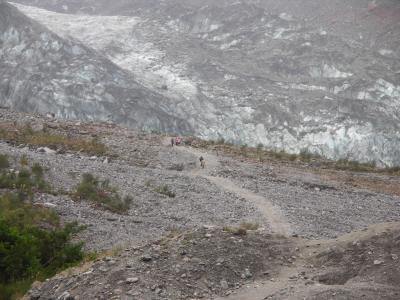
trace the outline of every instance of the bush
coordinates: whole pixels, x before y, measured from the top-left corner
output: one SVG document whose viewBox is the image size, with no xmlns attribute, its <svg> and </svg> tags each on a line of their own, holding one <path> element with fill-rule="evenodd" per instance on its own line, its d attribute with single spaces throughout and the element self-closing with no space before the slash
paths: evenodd
<svg viewBox="0 0 400 300">
<path fill-rule="evenodd" d="M 21 193 L 32 196 L 33 192 L 37 191 L 48 192 L 50 188 L 43 178 L 44 173 L 42 168 L 37 163 L 32 167 L 33 177 L 29 169 L 22 169 L 18 172 L 13 171 L 11 172 L 4 172 L 0 174 L 0 188 L 7 189 L 17 189 Z"/>
<path fill-rule="evenodd" d="M 377 168 L 376 167 L 375 163 L 362 163 L 345 159 L 342 159 L 337 161 L 334 165 L 336 169 L 343 170 L 348 170 L 358 172 L 364 172 L 373 171 Z"/>
<path fill-rule="evenodd" d="M 33 205 L 29 200 L 36 190 L 47 191 L 49 187 L 43 178 L 44 170 L 39 164 L 35 163 L 30 170 L 26 168 L 17 171 L 4 171 L 0 173 L 0 187 L 14 191 L 0 196 L 0 299 L 15 299 L 23 295 L 34 280 L 41 280 L 54 275 L 61 270 L 74 265 L 83 258 L 82 243 L 71 243 L 72 236 L 81 229 L 76 223 L 68 224 L 64 227 L 60 226 L 58 215 L 52 210 L 42 207 Z"/>
<path fill-rule="evenodd" d="M 26 202 L 26 199 L 15 193 L 0 196 L 0 295 L 5 299 L 11 299 L 17 294 L 23 294 L 29 287 L 30 283 L 36 280 L 41 280 L 54 275 L 61 270 L 76 264 L 83 258 L 82 243 L 71 243 L 71 237 L 81 228 L 75 223 L 66 225 L 65 227 L 61 227 L 57 216 L 54 212 L 46 208 L 38 207 Z M 51 226 L 52 230 L 46 230 L 42 227 L 48 227 Z"/>
<path fill-rule="evenodd" d="M 247 235 L 247 230 L 244 228 L 239 227 L 237 228 L 233 227 L 229 227 L 227 226 L 223 228 L 223 231 L 230 233 L 234 235 L 238 235 L 241 236 Z"/>
<path fill-rule="evenodd" d="M 44 171 L 40 164 L 36 163 L 34 163 L 31 169 L 32 173 L 38 178 L 42 178 L 44 174 Z"/>
<path fill-rule="evenodd" d="M 220 137 L 217 141 L 216 143 L 220 145 L 222 145 L 226 143 L 224 138 L 222 137 Z"/>
<path fill-rule="evenodd" d="M 257 230 L 259 228 L 259 224 L 255 223 L 242 223 L 240 226 L 240 227 L 245 229 L 248 230 Z"/>
<path fill-rule="evenodd" d="M 184 164 L 182 163 L 178 163 L 174 164 L 167 169 L 169 170 L 178 171 L 180 172 L 184 170 L 185 168 Z"/>
<path fill-rule="evenodd" d="M 91 174 L 83 174 L 81 182 L 76 189 L 75 198 L 88 200 L 96 203 L 105 208 L 109 210 L 117 213 L 121 213 L 125 212 L 129 209 L 133 199 L 128 196 L 121 198 L 117 191 L 114 187 L 111 187 L 108 180 L 101 181 L 96 177 Z"/>
<path fill-rule="evenodd" d="M 387 173 L 391 175 L 399 175 L 400 173 L 400 167 L 398 166 L 394 167 L 392 167 L 383 169 L 383 172 Z"/>
<path fill-rule="evenodd" d="M 0 155 L 0 170 L 9 168 L 10 166 L 7 155 Z"/>
<path fill-rule="evenodd" d="M 302 150 L 299 155 L 299 158 L 301 161 L 308 162 L 311 160 L 312 156 L 310 153 L 305 150 Z"/>
<path fill-rule="evenodd" d="M 28 159 L 26 155 L 24 155 L 20 158 L 20 162 L 19 160 L 21 166 L 25 167 L 29 165 L 29 163 Z"/>
<path fill-rule="evenodd" d="M 223 231 L 230 233 L 234 235 L 238 235 L 242 236 L 247 235 L 247 231 L 256 230 L 259 228 L 259 225 L 254 223 L 243 223 L 238 227 L 231 227 L 227 226 L 223 227 Z"/>
<path fill-rule="evenodd" d="M 162 185 L 158 187 L 157 187 L 154 189 L 155 191 L 156 192 L 163 195 L 167 196 L 171 198 L 173 198 L 177 195 L 175 193 L 171 191 L 167 185 Z"/>
<path fill-rule="evenodd" d="M 57 227 L 59 224 L 58 216 L 53 210 L 45 209 L 41 207 L 32 205 L 28 202 L 26 202 L 26 198 L 23 194 L 19 193 L 13 193 L 4 195 L 0 199 L 0 218 L 8 223 L 22 228 L 27 224 L 40 224 L 46 227 Z"/>
<path fill-rule="evenodd" d="M 247 144 L 243 144 L 245 145 L 241 145 L 240 150 L 241 154 L 246 157 L 247 157 L 247 154 L 248 148 Z"/>
</svg>

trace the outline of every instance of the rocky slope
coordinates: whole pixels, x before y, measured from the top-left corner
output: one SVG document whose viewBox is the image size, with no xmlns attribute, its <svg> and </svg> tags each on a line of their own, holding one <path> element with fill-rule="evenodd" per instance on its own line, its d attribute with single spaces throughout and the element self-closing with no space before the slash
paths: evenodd
<svg viewBox="0 0 400 300">
<path fill-rule="evenodd" d="M 30 7 L 17 6 L 24 12 L 63 36 L 72 36 L 100 52 L 136 78 L 143 85 L 162 94 L 169 99 L 168 112 L 188 122 L 193 133 L 204 138 L 215 139 L 222 137 L 227 140 L 255 145 L 261 143 L 268 147 L 297 153 L 305 149 L 334 159 L 343 158 L 364 161 L 376 161 L 378 165 L 397 165 L 399 155 L 398 100 L 400 96 L 399 31 L 400 7 L 398 1 L 386 0 L 369 2 L 359 0 L 337 1 L 307 1 L 301 4 L 291 0 L 279 1 L 194 1 L 116 1 L 111 4 L 104 1 L 39 1 L 26 0 L 18 2 L 58 11 L 55 13 Z"/>
<path fill-rule="evenodd" d="M 399 223 L 394 226 L 376 226 L 365 232 L 347 236 L 335 241 L 330 241 L 320 244 L 305 243 L 299 240 L 254 233 L 240 237 L 225 233 L 216 228 L 173 235 L 142 248 L 127 249 L 115 257 L 106 257 L 68 273 L 61 274 L 47 282 L 32 289 L 25 299 L 51 299 L 55 296 L 61 299 L 80 299 L 84 297 L 92 299 L 219 299 L 235 300 L 244 299 L 294 300 L 301 299 L 379 299 L 396 300 L 400 295 L 398 270 L 399 264 Z"/>
<path fill-rule="evenodd" d="M 397 299 L 400 292 L 398 288 L 398 251 L 400 208 L 399 177 L 382 174 L 346 172 L 322 169 L 313 172 L 310 165 L 297 162 L 268 161 L 261 163 L 237 157 L 230 157 L 205 149 L 186 146 L 170 147 L 168 137 L 136 131 L 107 123 L 68 122 L 53 118 L 19 113 L 0 109 L 0 154 L 6 154 L 10 159 L 12 169 L 20 169 L 22 157 L 28 164 L 39 163 L 45 169 L 45 178 L 51 186 L 52 193 L 37 192 L 34 197 L 35 204 L 54 208 L 64 222 L 77 221 L 86 228 L 75 237 L 84 242 L 87 250 L 99 251 L 99 258 L 95 261 L 65 272 L 41 284 L 35 284 L 26 298 L 33 299 L 218 299 L 343 299 Z M 114 213 L 85 200 L 77 201 L 73 194 L 84 173 L 91 173 L 103 179 L 108 179 L 121 195 L 130 195 L 133 199 L 130 208 L 123 214 Z M 46 139 L 42 139 L 40 147 L 33 143 L 15 142 L 14 136 L 28 127 L 32 129 L 31 134 L 60 135 L 89 140 L 95 138 L 106 146 L 106 151 L 100 155 L 87 154 L 82 150 L 71 150 L 56 144 L 44 149 Z M 384 181 L 387 188 L 378 190 L 362 181 L 366 176 L 375 182 Z M 164 184 L 176 195 L 170 198 L 156 190 Z M 200 169 L 197 162 L 200 155 L 206 159 L 206 169 Z M 383 222 L 394 222 L 387 225 L 372 225 Z M 354 230 L 362 231 L 342 236 Z M 341 178 L 349 178 L 345 184 Z"/>
<path fill-rule="evenodd" d="M 186 131 L 190 128 L 185 121 L 170 116 L 167 112 L 163 111 L 163 98 L 137 83 L 132 76 L 102 56 L 78 41 L 72 40 L 65 40 L 50 31 L 42 25 L 28 18 L 11 5 L 1 1 L 0 11 L 0 105 L 23 111 L 44 113 L 51 112 L 60 117 L 87 120 L 113 121 L 139 128 L 149 128 L 167 131 L 180 130 Z"/>
</svg>

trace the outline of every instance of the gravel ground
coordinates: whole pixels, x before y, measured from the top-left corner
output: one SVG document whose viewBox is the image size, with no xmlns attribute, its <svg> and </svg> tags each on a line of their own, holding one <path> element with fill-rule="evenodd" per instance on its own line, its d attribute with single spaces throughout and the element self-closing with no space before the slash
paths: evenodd
<svg viewBox="0 0 400 300">
<path fill-rule="evenodd" d="M 398 299 L 398 223 L 389 228 L 373 229 L 360 241 L 361 233 L 330 241 L 324 240 L 376 223 L 400 220 L 400 197 L 358 189 L 302 169 L 292 169 L 288 165 L 251 163 L 204 152 L 200 149 L 166 146 L 166 136 L 131 131 L 111 124 L 82 124 L 14 113 L 0 110 L 0 129 L 29 125 L 37 131 L 45 125 L 55 132 L 85 137 L 97 137 L 108 146 L 107 157 L 97 157 L 59 149 L 53 155 L 25 145 L 12 145 L 4 141 L 0 141 L 0 153 L 11 157 L 13 168 L 18 168 L 21 157 L 25 156 L 30 164 L 38 161 L 45 169 L 46 178 L 56 192 L 52 194 L 37 194 L 34 201 L 38 203 L 52 203 L 64 222 L 76 221 L 88 227 L 75 238 L 85 241 L 87 250 L 111 250 L 113 257 L 106 257 L 58 275 L 42 284 L 35 284 L 25 299 L 97 299 L 218 299 L 334 299 Z M 127 214 L 117 214 L 101 209 L 86 201 L 74 201 L 70 196 L 84 173 L 91 173 L 110 182 L 121 194 L 133 196 L 133 202 Z M 272 235 L 271 230 L 278 224 L 287 224 L 295 234 L 313 239 L 325 239 L 318 242 L 280 235 Z M 241 236 L 233 227 L 221 229 L 225 226 L 237 226 L 245 222 L 261 225 L 255 232 L 251 230 Z M 160 185 L 167 185 L 177 196 L 170 198 L 155 191 Z M 206 169 L 200 169 L 197 163 L 199 155 L 206 157 Z M 340 280 L 345 277 L 347 281 L 342 287 Z M 341 261 L 346 252 L 346 262 Z"/>
<path fill-rule="evenodd" d="M 277 175 L 273 168 L 266 165 L 257 165 L 249 163 L 233 161 L 229 159 L 222 159 L 221 169 L 212 175 L 229 178 L 242 187 L 264 196 L 274 204 L 279 206 L 293 227 L 293 231 L 302 236 L 309 238 L 333 238 L 345 233 L 373 224 L 400 220 L 400 197 L 363 190 L 344 188 L 333 182 L 321 181 L 317 176 L 291 177 L 291 174 Z"/>
<path fill-rule="evenodd" d="M 83 137 L 92 136 L 100 137 L 110 150 L 109 163 L 104 163 L 105 157 L 89 157 L 80 153 L 67 152 L 62 154 L 52 155 L 38 152 L 23 145 L 15 147 L 4 142 L 0 143 L 0 153 L 7 153 L 16 160 L 24 154 L 33 162 L 37 161 L 48 169 L 47 174 L 49 180 L 56 189 L 72 191 L 83 173 L 91 173 L 110 181 L 121 193 L 133 196 L 134 202 L 128 215 L 118 215 L 102 210 L 97 209 L 85 202 L 74 202 L 67 196 L 42 195 L 37 201 L 51 202 L 57 205 L 57 209 L 66 221 L 76 220 L 89 226 L 83 236 L 89 248 L 105 249 L 121 243 L 136 243 L 159 237 L 166 232 L 178 228 L 190 228 L 205 224 L 218 225 L 235 225 L 245 222 L 257 223 L 268 228 L 266 219 L 249 200 L 227 191 L 221 186 L 216 186 L 196 173 L 198 152 L 166 145 L 169 140 L 164 136 L 133 131 L 110 124 L 95 124 L 55 120 L 36 115 L 29 115 L 1 110 L 2 123 L 20 126 L 29 125 L 33 128 L 43 128 L 43 124 L 59 132 L 65 132 Z M 237 185 L 264 197 L 281 209 L 296 234 L 311 238 L 329 238 L 376 223 L 400 220 L 400 197 L 345 187 L 314 174 L 275 163 L 271 165 L 246 162 L 220 156 L 213 156 L 214 168 L 208 170 L 209 175 L 218 176 L 231 179 Z M 154 187 L 167 184 L 176 194 L 176 198 L 169 198 L 154 192 Z"/>
<path fill-rule="evenodd" d="M 142 248 L 128 249 L 113 257 L 106 257 L 84 267 L 75 275 L 64 273 L 48 281 L 40 288 L 35 288 L 31 290 L 29 299 L 39 296 L 41 300 L 48 300 L 60 297 L 66 293 L 73 295 L 74 299 L 140 299 L 144 300 L 173 299 L 210 299 L 217 295 L 228 295 L 245 284 L 259 278 L 267 279 L 277 275 L 282 265 L 292 265 L 293 245 L 287 238 L 273 236 L 260 232 L 252 232 L 244 236 L 237 236 L 224 232 L 219 228 L 200 228 L 200 229 L 184 233 L 176 233 L 154 243 L 146 245 Z"/>
<path fill-rule="evenodd" d="M 54 196 L 45 194 L 35 199 L 39 202 L 48 202 L 57 205 L 56 209 L 66 222 L 77 220 L 80 224 L 88 225 L 88 229 L 83 232 L 81 236 L 89 249 L 108 249 L 119 244 L 134 244 L 158 238 L 167 232 L 177 229 L 197 227 L 205 224 L 225 226 L 236 225 L 244 222 L 265 223 L 262 216 L 253 205 L 234 195 L 218 188 L 204 178 L 187 176 L 183 172 L 164 170 L 160 161 L 160 169 L 155 169 L 131 166 L 124 161 L 116 160 L 110 163 L 103 163 L 103 158 L 96 159 L 76 154 L 52 154 L 40 153 L 27 147 L 17 148 L 4 143 L 0 143 L 0 153 L 7 154 L 17 162 L 24 154 L 30 162 L 39 162 L 46 170 L 47 179 L 55 189 L 70 192 L 76 187 L 80 180 L 80 176 L 85 173 L 91 173 L 103 179 L 109 179 L 111 184 L 116 187 L 121 195 L 129 195 L 135 198 L 127 215 L 121 215 L 96 208 L 88 202 L 75 202 L 68 196 L 62 195 Z M 156 193 L 153 189 L 161 185 L 167 185 L 177 196 L 172 198 Z M 164 151 L 174 151 L 168 148 Z"/>
</svg>

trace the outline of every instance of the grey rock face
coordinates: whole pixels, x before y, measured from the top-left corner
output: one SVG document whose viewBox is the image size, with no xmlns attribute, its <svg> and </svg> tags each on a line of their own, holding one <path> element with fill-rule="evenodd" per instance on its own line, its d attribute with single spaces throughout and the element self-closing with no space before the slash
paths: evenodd
<svg viewBox="0 0 400 300">
<path fill-rule="evenodd" d="M 178 129 L 186 131 L 190 128 L 185 121 L 172 118 L 162 110 L 162 97 L 150 91 L 133 80 L 132 76 L 88 47 L 77 41 L 62 39 L 38 23 L 29 19 L 15 8 L 5 3 L 0 3 L 0 105 L 23 111 L 36 112 L 51 112 L 60 117 L 89 120 L 114 121 L 136 127 L 173 131 Z"/>
<path fill-rule="evenodd" d="M 187 131 L 207 139 L 223 138 L 229 141 L 256 145 L 261 143 L 269 148 L 296 153 L 305 150 L 336 159 L 343 158 L 362 161 L 373 161 L 382 166 L 400 165 L 400 136 L 398 122 L 398 111 L 400 95 L 400 3 L 392 1 L 377 1 L 371 4 L 360 0 L 334 1 L 305 1 L 300 4 L 295 0 L 274 1 L 270 0 L 222 1 L 141 1 L 75 1 L 69 0 L 45 1 L 20 0 L 18 2 L 65 13 L 59 14 L 30 7 L 17 6 L 24 12 L 66 39 L 71 36 L 107 57 L 143 86 L 164 96 L 158 108 L 188 123 L 163 126 L 180 132 Z M 84 114 L 93 117 L 100 113 L 88 110 Z M 101 86 L 92 90 L 94 94 L 103 92 Z M 117 121 L 123 123 L 127 120 L 122 116 Z"/>
</svg>

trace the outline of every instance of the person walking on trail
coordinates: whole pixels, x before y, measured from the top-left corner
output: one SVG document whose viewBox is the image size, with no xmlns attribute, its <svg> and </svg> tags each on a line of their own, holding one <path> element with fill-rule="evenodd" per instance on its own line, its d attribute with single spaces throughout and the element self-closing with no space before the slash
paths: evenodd
<svg viewBox="0 0 400 300">
<path fill-rule="evenodd" d="M 175 141 L 175 139 L 173 138 L 171 138 L 171 146 L 174 147 Z"/>
<path fill-rule="evenodd" d="M 200 164 L 201 168 L 203 168 L 204 170 L 205 166 L 205 161 L 203 157 L 201 155 L 199 159 L 200 160 Z"/>
</svg>

